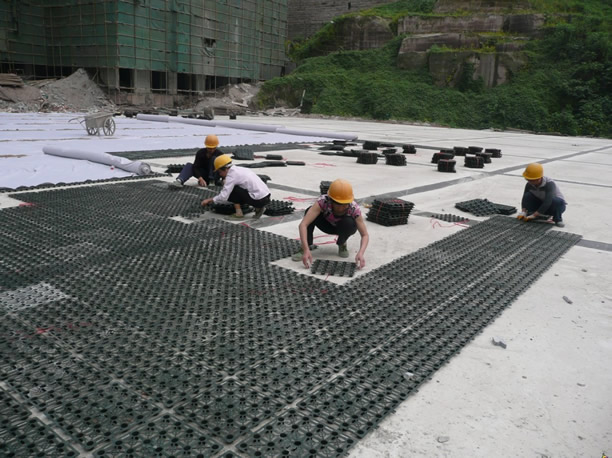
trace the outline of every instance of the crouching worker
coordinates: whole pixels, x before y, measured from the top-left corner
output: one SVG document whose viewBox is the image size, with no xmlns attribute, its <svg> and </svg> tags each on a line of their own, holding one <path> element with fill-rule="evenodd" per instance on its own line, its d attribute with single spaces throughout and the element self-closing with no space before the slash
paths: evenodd
<svg viewBox="0 0 612 458">
<path fill-rule="evenodd" d="M 360 208 L 354 200 L 352 185 L 347 181 L 340 178 L 331 183 L 327 195 L 321 195 L 317 200 L 306 212 L 304 217 L 299 225 L 299 232 L 301 244 L 301 249 L 292 256 L 293 261 L 302 261 L 305 267 L 309 268 L 313 261 L 311 250 L 315 226 L 325 233 L 338 235 L 336 243 L 338 247 L 338 253 L 340 257 L 347 258 L 349 254 L 346 243 L 349 237 L 359 231 L 361 238 L 360 248 L 355 257 L 358 268 L 362 268 L 366 265 L 364 256 L 369 240 L 369 235 Z"/>
<path fill-rule="evenodd" d="M 219 155 L 214 162 L 214 172 L 218 173 L 223 180 L 223 188 L 221 192 L 213 198 L 209 198 L 202 201 L 202 206 L 206 206 L 212 203 L 221 203 L 229 201 L 234 204 L 235 212 L 227 218 L 231 219 L 245 219 L 240 205 L 245 204 L 252 205 L 255 209 L 254 219 L 259 219 L 265 211 L 265 207 L 270 201 L 270 190 L 257 174 L 247 168 L 241 167 L 233 167 L 232 161 L 230 155 Z"/>
<path fill-rule="evenodd" d="M 543 175 L 543 166 L 538 163 L 533 163 L 528 165 L 522 175 L 527 181 L 522 199 L 522 211 L 517 218 L 526 221 L 537 219 L 542 219 L 547 220 L 552 218 L 557 227 L 564 227 L 562 215 L 566 209 L 566 202 L 561 192 L 553 180 Z"/>
<path fill-rule="evenodd" d="M 198 181 L 198 185 L 202 187 L 214 184 L 220 178 L 214 174 L 213 165 L 215 159 L 223 153 L 218 149 L 219 141 L 217 135 L 211 134 L 205 138 L 205 147 L 197 150 L 194 162 L 185 164 L 178 177 L 174 182 L 169 183 L 170 189 L 177 189 L 182 187 L 186 181 L 194 176 Z"/>
</svg>

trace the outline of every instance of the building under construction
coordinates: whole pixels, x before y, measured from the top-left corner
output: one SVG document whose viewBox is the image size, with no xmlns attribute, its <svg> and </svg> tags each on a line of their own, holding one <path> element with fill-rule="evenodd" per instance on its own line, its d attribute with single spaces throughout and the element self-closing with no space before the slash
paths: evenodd
<svg viewBox="0 0 612 458">
<path fill-rule="evenodd" d="M 176 96 L 194 94 L 233 82 L 265 80 L 282 75 L 286 61 L 284 46 L 287 35 L 287 0 L 102 0 L 0 0 L 0 71 L 20 74 L 24 78 L 53 78 L 67 76 L 79 68 L 85 68 L 98 83 L 124 102 L 133 103 L 145 102 L 145 96 L 155 95 L 158 103 L 170 103 Z"/>
</svg>

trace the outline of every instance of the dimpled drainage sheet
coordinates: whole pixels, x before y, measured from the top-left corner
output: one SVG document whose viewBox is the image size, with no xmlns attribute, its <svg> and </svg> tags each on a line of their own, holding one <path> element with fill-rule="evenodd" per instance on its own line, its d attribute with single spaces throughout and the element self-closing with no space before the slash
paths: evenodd
<svg viewBox="0 0 612 458">
<path fill-rule="evenodd" d="M 19 198 L 34 205 L 0 210 L 0 269 L 0 347 L 3 353 L 0 362 L 0 455 L 95 456 L 341 456 L 522 293 L 580 238 L 576 235 L 550 230 L 548 225 L 529 225 L 501 215 L 473 226 L 339 286 L 270 264 L 298 249 L 297 241 L 210 217 L 187 224 L 168 218 L 200 212 L 199 201 L 211 191 L 190 189 L 169 192 L 165 183 L 149 181 L 21 194 Z M 40 419 L 30 414 L 35 408 L 44 414 Z"/>
</svg>

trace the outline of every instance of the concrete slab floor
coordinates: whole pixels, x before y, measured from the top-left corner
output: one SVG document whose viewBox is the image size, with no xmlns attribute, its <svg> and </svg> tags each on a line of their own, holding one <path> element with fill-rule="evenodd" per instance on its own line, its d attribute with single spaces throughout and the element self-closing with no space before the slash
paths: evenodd
<svg viewBox="0 0 612 458">
<path fill-rule="evenodd" d="M 431 220 L 427 212 L 459 214 L 473 220 L 483 220 L 453 208 L 456 202 L 479 198 L 518 207 L 524 184 L 521 172 L 527 163 L 537 161 L 544 163 L 545 174 L 557 181 L 569 203 L 565 217 L 566 227 L 560 230 L 583 235 L 584 240 L 574 247 L 511 306 L 382 423 L 351 450 L 350 457 L 467 456 L 599 457 L 603 452 L 612 453 L 612 295 L 612 213 L 612 139 L 562 137 L 513 132 L 477 131 L 386 123 L 304 118 L 240 117 L 241 122 L 283 125 L 290 129 L 332 132 L 356 132 L 361 140 L 420 145 L 415 156 L 407 156 L 407 167 L 386 166 L 383 158 L 375 165 L 357 164 L 354 158 L 323 156 L 310 146 L 281 152 L 289 159 L 306 161 L 306 166 L 253 169 L 271 177 L 272 198 L 293 202 L 298 211 L 309 207 L 321 181 L 343 177 L 352 182 L 357 199 L 366 204 L 379 195 L 391 195 L 416 203 L 407 226 L 386 227 L 367 222 L 371 238 L 366 254 L 367 266 L 359 275 L 462 229 L 462 225 Z M 455 174 L 440 173 L 430 160 L 437 147 L 476 146 L 501 149 L 503 157 L 480 169 L 466 169 L 458 156 Z M 172 144 L 191 145 L 188 141 L 175 142 L 173 135 L 185 135 L 185 130 L 164 126 L 163 139 L 150 128 L 139 130 L 136 122 L 130 120 L 129 147 L 141 149 L 173 148 Z M 298 212 L 287 217 L 265 218 L 258 222 L 245 222 L 252 227 L 297 239 Z M 321 247 L 314 252 L 315 259 L 338 259 L 331 239 L 320 237 Z M 311 275 L 303 266 L 288 259 L 277 261 L 279 266 Z M 18 193 L 10 197 L 0 192 L 0 208 L 19 205 Z M 153 161 L 161 171 L 166 164 L 184 162 L 188 158 L 165 158 Z M 353 255 L 359 244 L 359 236 L 349 239 L 349 249 Z M 350 284 L 350 278 L 328 277 L 335 284 Z M 27 152 L 27 143 L 11 144 L 16 152 Z M 505 340 L 506 349 L 493 345 L 492 338 Z"/>
</svg>

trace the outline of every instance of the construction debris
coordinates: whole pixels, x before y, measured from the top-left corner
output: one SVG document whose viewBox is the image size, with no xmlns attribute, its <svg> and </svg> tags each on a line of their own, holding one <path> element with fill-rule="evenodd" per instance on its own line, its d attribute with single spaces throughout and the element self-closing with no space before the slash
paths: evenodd
<svg viewBox="0 0 612 458">
<path fill-rule="evenodd" d="M 24 85 L 23 81 L 18 75 L 10 73 L 0 73 L 0 86 L 23 87 Z"/>
<path fill-rule="evenodd" d="M 507 347 L 507 346 L 504 340 L 498 337 L 494 337 L 490 340 L 492 340 L 493 345 L 498 346 L 504 349 Z"/>
</svg>

